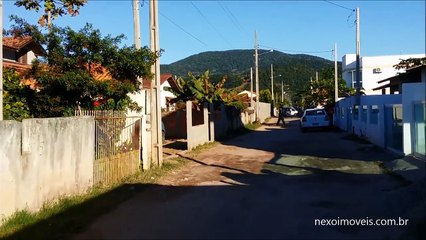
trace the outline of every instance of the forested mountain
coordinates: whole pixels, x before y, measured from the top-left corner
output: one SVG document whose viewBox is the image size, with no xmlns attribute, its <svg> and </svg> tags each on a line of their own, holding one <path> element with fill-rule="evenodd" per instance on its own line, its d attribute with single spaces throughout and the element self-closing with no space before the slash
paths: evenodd
<svg viewBox="0 0 426 240">
<path fill-rule="evenodd" d="M 161 65 L 161 72 L 166 73 L 171 73 L 178 76 L 187 77 L 188 72 L 192 72 L 195 74 L 199 74 L 209 69 L 213 82 L 219 81 L 225 75 L 228 79 L 224 87 L 240 87 L 246 89 L 250 89 L 250 67 L 254 67 L 254 49 L 249 50 L 240 50 L 218 51 L 205 52 L 194 55 L 168 65 Z M 315 56 L 300 54 L 288 54 L 277 51 L 269 52 L 269 50 L 259 49 L 259 77 L 261 89 L 270 88 L 271 84 L 270 77 L 270 65 L 274 64 L 274 86 L 279 88 L 282 80 L 293 92 L 301 88 L 311 77 L 315 79 L 315 72 L 319 72 L 325 68 L 330 68 L 334 67 L 334 62 Z"/>
</svg>

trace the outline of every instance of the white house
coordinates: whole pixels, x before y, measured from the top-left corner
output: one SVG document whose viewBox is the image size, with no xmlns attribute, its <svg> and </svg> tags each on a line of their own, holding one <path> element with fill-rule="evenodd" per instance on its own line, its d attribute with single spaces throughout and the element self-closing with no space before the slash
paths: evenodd
<svg viewBox="0 0 426 240">
<path fill-rule="evenodd" d="M 161 109 L 168 111 L 174 111 L 174 104 L 169 103 L 170 100 L 176 97 L 172 92 L 166 90 L 165 87 L 170 87 L 173 89 L 177 89 L 177 83 L 175 79 L 172 74 L 168 73 L 164 73 L 160 75 L 160 99 Z M 129 94 L 132 100 L 139 104 L 138 105 L 143 107 L 145 115 L 149 113 L 150 105 L 149 107 L 150 100 L 150 96 L 149 92 L 151 87 L 152 80 L 147 79 L 143 79 L 142 83 L 142 89 L 134 94 Z"/>
<path fill-rule="evenodd" d="M 413 155 L 420 158 L 425 159 L 426 155 L 425 135 L 426 129 L 425 125 L 426 119 L 426 64 L 406 70 L 407 72 L 379 81 L 386 84 L 376 88 L 377 92 L 386 89 L 398 94 L 373 95 L 361 96 L 359 105 L 355 105 L 355 97 L 351 97 L 340 99 L 336 104 L 334 119 L 334 124 L 341 129 L 351 132 L 359 136 L 367 138 L 370 142 L 398 153 L 402 155 Z"/>
<path fill-rule="evenodd" d="M 256 99 L 254 98 L 256 98 L 256 94 L 253 92 L 247 91 L 249 90 L 245 90 L 243 91 L 238 93 L 238 95 L 248 94 L 246 95 L 250 98 Z"/>
<path fill-rule="evenodd" d="M 397 64 L 402 60 L 413 58 L 421 58 L 425 57 L 425 54 L 412 54 L 408 55 L 398 55 L 376 56 L 370 56 L 360 57 L 361 85 L 366 95 L 378 95 L 382 94 L 382 90 L 373 90 L 379 86 L 378 81 L 382 80 L 398 75 L 398 73 L 404 72 L 404 70 L 396 70 L 393 66 Z M 342 77 L 346 82 L 347 86 L 355 88 L 356 80 L 356 54 L 345 54 L 342 59 Z"/>
<path fill-rule="evenodd" d="M 167 111 L 173 111 L 174 109 L 174 104 L 169 104 L 169 100 L 170 100 L 177 97 L 171 92 L 166 90 L 165 88 L 167 87 L 172 88 L 172 89 L 177 88 L 177 84 L 176 80 L 171 73 L 165 73 L 160 75 L 160 80 L 161 84 L 160 86 L 161 104 L 161 108 L 166 110 Z"/>
</svg>

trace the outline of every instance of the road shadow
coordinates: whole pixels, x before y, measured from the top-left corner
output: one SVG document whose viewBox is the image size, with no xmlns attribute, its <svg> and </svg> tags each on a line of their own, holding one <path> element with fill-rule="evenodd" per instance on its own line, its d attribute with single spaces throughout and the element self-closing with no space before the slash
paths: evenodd
<svg viewBox="0 0 426 240">
<path fill-rule="evenodd" d="M 276 153 L 276 155 L 286 155 L 309 156 L 322 158 L 339 159 L 346 159 L 364 161 L 391 161 L 402 157 L 370 144 L 358 141 L 351 141 L 347 133 L 333 129 L 326 129 L 314 130 L 302 133 L 299 128 L 298 119 L 293 118 L 291 119 L 286 119 L 286 124 L 284 127 L 275 125 L 273 119 L 262 131 L 252 131 L 246 136 L 241 136 L 221 142 L 222 144 L 271 152 Z M 264 139 L 264 141 L 256 141 L 253 139 Z"/>
<path fill-rule="evenodd" d="M 263 170 L 259 173 L 252 173 L 238 167 L 228 166 L 217 163 L 209 164 L 201 160 L 191 159 L 203 167 L 221 169 L 220 178 L 198 183 L 196 186 L 179 186 L 152 184 L 125 184 L 76 206 L 71 207 L 60 213 L 26 228 L 4 239 L 373 239 L 423 239 L 424 235 L 416 231 L 418 225 L 400 226 L 348 226 L 318 225 L 322 219 L 356 219 L 407 218 L 414 220 L 408 215 L 410 204 L 414 203 L 419 193 L 407 191 L 406 189 L 392 190 L 400 183 L 385 180 L 381 174 L 354 174 L 337 171 L 277 164 L 282 167 L 295 169 L 293 174 L 285 174 L 279 171 Z M 318 188 L 319 183 L 327 188 Z M 298 171 L 307 171 L 296 175 Z M 406 203 L 400 204 L 403 199 Z"/>
<path fill-rule="evenodd" d="M 424 201 L 418 201 L 425 198 L 424 186 L 407 185 L 387 174 L 376 172 L 351 172 L 343 168 L 320 165 L 304 165 L 297 161 L 305 157 L 317 158 L 321 161 L 333 160 L 338 161 L 369 162 L 390 160 L 395 157 L 384 152 L 373 152 L 359 151 L 357 145 L 345 144 L 337 146 L 336 142 L 340 139 L 342 133 L 328 132 L 303 135 L 296 128 L 295 122 L 291 122 L 284 128 L 270 126 L 260 131 L 255 131 L 221 143 L 224 145 L 255 149 L 274 153 L 272 158 L 265 162 L 262 171 L 254 173 L 235 165 L 226 165 L 220 162 L 209 162 L 201 158 L 186 158 L 197 164 L 196 169 L 201 172 L 206 172 L 212 168 L 219 172 L 219 176 L 191 185 L 180 184 L 184 179 L 176 178 L 176 182 L 170 185 L 152 184 L 125 184 L 76 206 L 71 207 L 56 215 L 32 225 L 6 238 L 7 239 L 425 239 L 424 215 L 419 217 L 418 212 L 425 209 Z M 401 219 L 410 220 L 409 226 L 356 226 L 320 225 L 321 220 L 352 219 Z M 295 162 L 286 160 L 296 157 Z"/>
</svg>

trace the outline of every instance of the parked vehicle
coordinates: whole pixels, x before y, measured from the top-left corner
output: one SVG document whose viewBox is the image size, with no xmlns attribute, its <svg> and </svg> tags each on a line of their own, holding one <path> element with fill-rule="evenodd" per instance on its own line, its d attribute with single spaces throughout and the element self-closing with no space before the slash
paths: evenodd
<svg viewBox="0 0 426 240">
<path fill-rule="evenodd" d="M 294 107 L 284 107 L 283 110 L 284 108 L 284 112 L 285 116 L 289 117 L 291 116 L 295 116 L 299 113 L 298 112 Z"/>
<path fill-rule="evenodd" d="M 300 119 L 300 128 L 303 133 L 306 129 L 319 128 L 325 128 L 329 127 L 329 122 L 330 124 L 329 118 L 325 110 L 323 109 L 313 108 L 315 109 L 306 109 Z"/>
</svg>

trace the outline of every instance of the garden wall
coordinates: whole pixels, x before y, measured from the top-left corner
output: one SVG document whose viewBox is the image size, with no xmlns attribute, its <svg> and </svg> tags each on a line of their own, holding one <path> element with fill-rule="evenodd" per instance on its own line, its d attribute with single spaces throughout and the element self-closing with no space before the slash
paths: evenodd
<svg viewBox="0 0 426 240">
<path fill-rule="evenodd" d="M 0 121 L 0 218 L 8 217 L 17 210 L 26 209 L 32 211 L 36 211 L 42 207 L 44 203 L 60 198 L 58 197 L 84 193 L 93 184 L 94 142 L 94 117 L 70 117 L 68 118 L 27 119 L 22 122 L 10 121 Z"/>
</svg>

